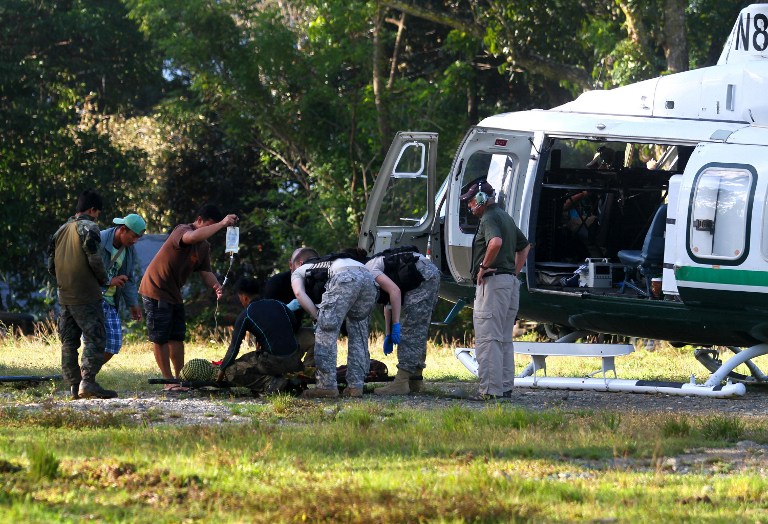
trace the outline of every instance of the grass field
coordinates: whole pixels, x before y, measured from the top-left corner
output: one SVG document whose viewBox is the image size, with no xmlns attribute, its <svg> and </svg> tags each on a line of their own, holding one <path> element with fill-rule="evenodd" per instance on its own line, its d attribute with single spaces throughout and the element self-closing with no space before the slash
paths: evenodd
<svg viewBox="0 0 768 524">
<path fill-rule="evenodd" d="M 138 422 L 122 411 L 78 411 L 62 403 L 63 387 L 44 385 L 29 390 L 0 389 L 0 522 L 453 522 L 595 521 L 599 522 L 766 521 L 768 510 L 768 480 L 765 462 L 768 421 L 765 417 L 707 416 L 645 412 L 552 409 L 532 412 L 505 403 L 472 409 L 461 404 L 424 409 L 404 399 L 306 401 L 285 396 L 231 404 L 233 412 L 250 420 L 247 424 L 183 426 Z M 147 343 L 129 344 L 98 376 L 105 387 L 118 389 L 122 397 L 159 390 L 145 381 L 158 373 Z M 59 350 L 54 339 L 0 339 L 0 374 L 59 374 Z M 665 347 L 652 352 L 640 351 L 619 360 L 619 374 L 629 377 L 686 381 L 691 374 L 705 375 L 687 352 Z M 425 378 L 429 381 L 471 381 L 471 376 L 453 357 L 452 348 L 431 346 Z M 736 462 L 711 457 L 682 470 L 672 466 L 675 457 L 711 447 L 735 450 L 737 441 L 755 442 Z M 211 341 L 188 345 L 187 358 L 221 359 L 226 345 Z M 584 360 L 558 359 L 549 364 L 550 373 L 583 375 Z M 381 340 L 373 340 L 371 353 L 394 369 L 395 359 L 380 354 Z M 21 407 L 28 402 L 42 402 L 44 409 L 29 412 Z"/>
</svg>

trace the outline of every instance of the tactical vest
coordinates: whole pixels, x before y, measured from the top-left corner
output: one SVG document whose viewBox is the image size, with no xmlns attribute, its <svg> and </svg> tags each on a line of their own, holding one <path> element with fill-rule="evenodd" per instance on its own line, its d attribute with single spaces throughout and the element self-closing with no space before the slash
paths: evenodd
<svg viewBox="0 0 768 524">
<path fill-rule="evenodd" d="M 348 254 L 340 253 L 332 253 L 324 256 L 311 259 L 305 262 L 312 265 L 305 273 L 305 291 L 314 304 L 320 304 L 322 300 L 322 296 L 325 291 L 329 276 L 330 267 L 334 261 L 340 258 L 351 258 Z"/>
<path fill-rule="evenodd" d="M 390 249 L 375 254 L 373 258 L 383 256 L 384 274 L 394 282 L 401 291 L 401 301 L 407 292 L 417 288 L 424 280 L 417 267 L 417 263 L 419 259 L 417 255 L 419 252 L 417 246 L 403 246 L 398 248 Z M 378 303 L 384 304 L 388 304 L 390 301 L 389 295 L 384 290 L 380 290 Z"/>
</svg>

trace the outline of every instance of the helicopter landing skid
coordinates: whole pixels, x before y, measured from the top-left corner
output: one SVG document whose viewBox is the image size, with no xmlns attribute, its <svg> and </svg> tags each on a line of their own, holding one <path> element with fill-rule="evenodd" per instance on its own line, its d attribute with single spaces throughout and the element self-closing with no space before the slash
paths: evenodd
<svg viewBox="0 0 768 524">
<path fill-rule="evenodd" d="M 719 349 L 710 349 L 701 348 L 694 350 L 694 357 L 704 366 L 713 374 L 706 384 L 712 384 L 726 379 L 750 385 L 768 385 L 768 378 L 751 359 L 768 353 L 768 344 L 759 344 L 745 350 L 732 346 L 726 347 L 735 354 L 723 363 Z M 733 371 L 739 364 L 743 364 L 750 370 L 750 376 Z"/>
<path fill-rule="evenodd" d="M 684 383 L 648 380 L 631 380 L 605 377 L 601 378 L 582 377 L 516 376 L 514 382 L 514 386 L 536 389 L 580 390 L 612 392 L 657 393 L 672 395 L 697 396 L 716 398 L 731 398 L 746 395 L 746 386 L 742 383 L 732 383 L 729 379 L 725 384 L 721 384 L 724 378 L 715 378 L 722 371 L 725 375 L 742 362 L 737 362 L 728 370 L 724 365 L 704 384 L 697 384 L 693 378 L 690 383 Z M 456 348 L 454 352 L 458 360 L 472 373 L 477 376 L 478 372 L 478 367 L 473 348 Z M 744 359 L 753 358 L 758 355 L 746 355 L 752 348 L 732 357 L 731 361 L 740 356 Z M 730 366 L 730 359 L 725 365 Z"/>
</svg>

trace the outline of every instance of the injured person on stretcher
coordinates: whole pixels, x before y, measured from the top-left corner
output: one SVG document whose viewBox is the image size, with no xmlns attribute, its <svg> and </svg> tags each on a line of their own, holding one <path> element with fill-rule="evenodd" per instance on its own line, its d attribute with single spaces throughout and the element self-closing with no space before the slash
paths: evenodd
<svg viewBox="0 0 768 524">
<path fill-rule="evenodd" d="M 294 333 L 298 325 L 297 321 L 292 311 L 280 301 L 259 298 L 259 282 L 251 278 L 243 278 L 238 282 L 236 291 L 241 304 L 245 308 L 236 321 L 230 345 L 220 365 L 216 378 L 216 382 L 225 382 L 232 386 L 249 388 L 255 396 L 283 392 L 289 382 L 284 375 L 302 370 L 301 354 Z M 256 349 L 237 358 L 241 346 L 247 333 L 251 334 L 257 345 Z"/>
</svg>

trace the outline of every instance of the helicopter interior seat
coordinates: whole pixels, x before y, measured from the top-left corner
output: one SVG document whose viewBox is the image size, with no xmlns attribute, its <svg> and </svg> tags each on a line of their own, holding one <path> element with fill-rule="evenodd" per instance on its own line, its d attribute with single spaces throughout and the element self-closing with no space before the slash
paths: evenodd
<svg viewBox="0 0 768 524">
<path fill-rule="evenodd" d="M 653 276 L 660 274 L 663 264 L 667 210 L 667 204 L 663 203 L 656 211 L 644 240 L 641 250 L 619 250 L 617 256 L 625 268 L 625 279 L 620 285 L 620 292 L 624 292 L 627 287 L 631 288 L 644 297 L 650 297 L 650 281 Z M 645 289 L 641 289 L 632 278 L 639 274 L 645 281 Z"/>
</svg>

